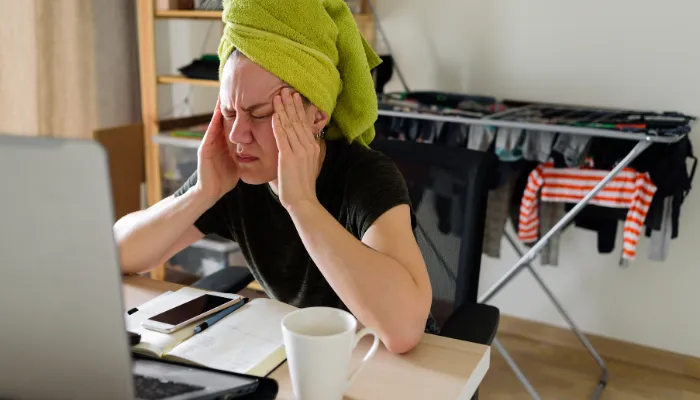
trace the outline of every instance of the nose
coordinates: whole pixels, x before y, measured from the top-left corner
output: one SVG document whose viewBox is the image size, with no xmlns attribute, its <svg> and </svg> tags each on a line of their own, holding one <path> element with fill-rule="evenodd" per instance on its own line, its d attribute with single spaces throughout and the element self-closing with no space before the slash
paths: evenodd
<svg viewBox="0 0 700 400">
<path fill-rule="evenodd" d="M 252 142 L 253 138 L 250 122 L 244 118 L 236 117 L 233 123 L 230 131 L 228 137 L 230 142 L 234 144 L 248 144 Z"/>
</svg>

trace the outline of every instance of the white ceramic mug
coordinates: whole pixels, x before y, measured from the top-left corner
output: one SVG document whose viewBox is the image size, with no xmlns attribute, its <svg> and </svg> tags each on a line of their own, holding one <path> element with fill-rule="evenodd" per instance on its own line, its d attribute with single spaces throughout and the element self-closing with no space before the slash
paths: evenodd
<svg viewBox="0 0 700 400">
<path fill-rule="evenodd" d="M 349 312 L 338 309 L 326 307 L 310 307 L 294 311 L 285 316 L 282 321 L 282 330 L 292 384 L 295 397 L 300 400 L 340 400 L 357 374 L 375 354 L 379 345 L 379 337 L 373 329 L 367 327 L 356 333 L 358 322 Z M 370 349 L 359 364 L 350 372 L 351 355 L 361 338 L 366 335 L 374 335 L 374 341 Z"/>
</svg>

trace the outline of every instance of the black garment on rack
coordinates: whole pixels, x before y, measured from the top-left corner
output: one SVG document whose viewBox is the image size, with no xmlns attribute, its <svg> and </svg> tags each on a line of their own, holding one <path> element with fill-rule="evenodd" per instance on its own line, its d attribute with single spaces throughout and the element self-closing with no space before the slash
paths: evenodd
<svg viewBox="0 0 700 400">
<path fill-rule="evenodd" d="M 670 196 L 674 198 L 672 213 L 672 238 L 677 238 L 681 206 L 690 189 L 697 162 L 697 158 L 693 155 L 692 144 L 687 136 L 677 142 L 670 144 L 655 143 L 642 153 L 629 166 L 639 172 L 648 172 L 652 181 L 657 186 L 657 190 L 653 198 L 645 220 L 647 238 L 651 234 L 651 230 L 660 230 L 663 218 L 663 207 L 664 199 Z M 594 168 L 608 170 L 614 168 L 615 164 L 628 154 L 636 143 L 630 141 L 615 139 L 593 138 L 588 156 L 592 159 Z M 597 231 L 605 237 L 611 237 L 610 232 L 603 232 L 611 228 L 610 220 L 624 220 L 626 214 L 619 210 L 612 210 L 601 207 L 596 207 L 587 212 L 583 226 Z M 686 161 L 692 159 L 692 166 L 689 173 Z M 595 220 L 605 221 L 599 224 Z M 577 227 L 579 221 L 577 217 Z"/>
<path fill-rule="evenodd" d="M 615 248 L 615 244 L 619 222 L 625 220 L 629 209 L 622 209 L 612 208 L 595 205 L 586 205 L 574 219 L 575 226 L 580 228 L 597 232 L 597 246 L 599 253 L 604 254 L 612 253 Z M 564 207 L 568 213 L 576 204 L 568 204 Z"/>
</svg>

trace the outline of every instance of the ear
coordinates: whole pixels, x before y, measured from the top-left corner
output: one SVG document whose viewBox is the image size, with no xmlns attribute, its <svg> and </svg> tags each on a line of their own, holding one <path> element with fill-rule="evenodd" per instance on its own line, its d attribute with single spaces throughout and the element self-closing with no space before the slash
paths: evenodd
<svg viewBox="0 0 700 400">
<path fill-rule="evenodd" d="M 314 116 L 314 120 L 312 125 L 315 129 L 320 130 L 324 129 L 328 123 L 329 119 L 329 117 L 326 113 L 322 111 L 317 109 L 315 106 L 311 105 L 312 108 L 313 106 L 316 110 Z"/>
</svg>

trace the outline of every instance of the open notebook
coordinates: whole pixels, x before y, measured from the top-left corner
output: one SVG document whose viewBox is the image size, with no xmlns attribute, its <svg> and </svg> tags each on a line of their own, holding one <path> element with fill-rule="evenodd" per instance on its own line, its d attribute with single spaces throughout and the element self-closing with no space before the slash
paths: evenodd
<svg viewBox="0 0 700 400">
<path fill-rule="evenodd" d="M 161 333 L 146 329 L 141 326 L 142 321 L 161 312 L 201 295 L 204 291 L 192 288 L 183 288 L 175 292 L 168 292 L 138 307 L 138 311 L 125 317 L 127 330 L 141 334 L 141 342 L 132 349 L 135 352 L 149 356 L 198 365 L 221 370 L 263 377 L 267 375 L 286 359 L 281 328 L 281 321 L 284 316 L 297 308 L 281 302 L 269 299 L 254 299 L 201 333 L 194 335 L 193 330 L 199 321 L 170 334 Z M 234 299 L 237 295 L 217 293 Z"/>
</svg>

